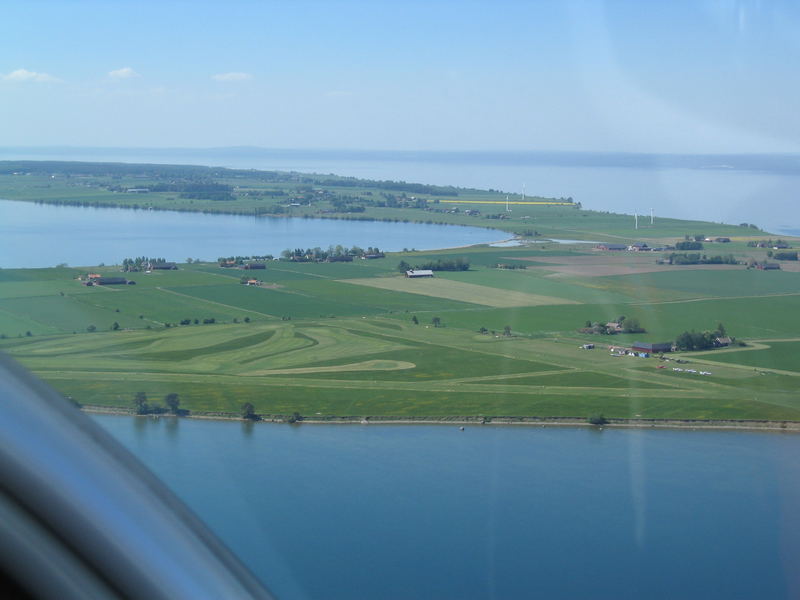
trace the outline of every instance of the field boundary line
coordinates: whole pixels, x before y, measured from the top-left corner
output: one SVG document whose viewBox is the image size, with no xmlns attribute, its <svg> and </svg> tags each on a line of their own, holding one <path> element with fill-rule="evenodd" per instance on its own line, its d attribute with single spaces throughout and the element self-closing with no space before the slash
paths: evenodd
<svg viewBox="0 0 800 600">
<path fill-rule="evenodd" d="M 250 312 L 254 314 L 275 318 L 278 316 L 270 314 L 238 307 L 207 299 L 193 296 L 157 286 L 155 289 L 166 293 L 169 293 L 188 298 L 221 306 L 239 311 Z"/>
</svg>

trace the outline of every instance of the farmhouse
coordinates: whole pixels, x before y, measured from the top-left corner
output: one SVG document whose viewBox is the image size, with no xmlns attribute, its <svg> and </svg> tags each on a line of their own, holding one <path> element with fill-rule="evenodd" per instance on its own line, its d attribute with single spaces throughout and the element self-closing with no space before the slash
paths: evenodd
<svg viewBox="0 0 800 600">
<path fill-rule="evenodd" d="M 731 338 L 727 336 L 723 336 L 721 337 L 717 337 L 715 340 L 715 345 L 719 347 L 725 347 L 729 346 L 732 342 Z"/>
<path fill-rule="evenodd" d="M 630 251 L 649 251 L 650 249 L 646 243 L 635 242 L 626 248 Z"/>
<path fill-rule="evenodd" d="M 412 270 L 414 269 L 406 271 L 405 276 L 408 278 L 433 277 L 434 277 L 434 272 L 431 270 Z"/>
<path fill-rule="evenodd" d="M 260 286 L 262 282 L 256 279 L 249 279 L 246 281 L 246 285 L 251 286 Z"/>
<path fill-rule="evenodd" d="M 664 352 L 672 352 L 672 342 L 658 343 L 652 343 L 634 342 L 631 349 L 635 352 L 657 353 Z"/>
</svg>

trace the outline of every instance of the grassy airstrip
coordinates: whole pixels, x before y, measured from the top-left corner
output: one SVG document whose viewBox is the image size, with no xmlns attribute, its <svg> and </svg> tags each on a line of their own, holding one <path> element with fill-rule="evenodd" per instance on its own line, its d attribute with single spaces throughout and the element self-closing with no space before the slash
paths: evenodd
<svg viewBox="0 0 800 600">
<path fill-rule="evenodd" d="M 180 270 L 128 274 L 137 286 L 84 287 L 76 278 L 88 268 L 0 269 L 0 348 L 79 403 L 127 408 L 140 390 L 157 401 L 168 393 L 179 393 L 182 407 L 194 412 L 238 413 L 243 402 L 251 402 L 260 414 L 319 416 L 500 416 L 583 417 L 597 413 L 619 418 L 800 420 L 800 273 L 707 266 L 699 271 L 657 267 L 655 254 L 641 257 L 592 251 L 589 246 L 532 245 L 518 248 L 474 248 L 434 252 L 393 253 L 382 259 L 326 264 L 273 261 L 257 275 L 265 285 L 251 288 L 238 283 L 243 272 L 207 264 L 180 265 Z M 712 372 L 708 377 L 676 370 L 674 361 L 611 356 L 606 346 L 673 340 L 681 331 L 713 329 L 720 322 L 747 347 L 671 356 L 689 361 L 680 367 Z M 434 279 L 408 280 L 395 270 L 401 259 L 412 264 L 455 255 L 470 259 L 469 271 L 440 273 Z M 648 332 L 604 337 L 577 333 L 586 321 L 614 320 L 621 315 L 638 318 Z M 741 258 L 758 251 L 735 242 L 730 245 Z M 117 276 L 117 267 L 92 267 L 92 271 Z M 498 269 L 498 263 L 527 266 L 516 270 Z M 588 264 L 591 272 L 575 275 L 572 271 Z M 579 349 L 584 342 L 595 342 L 596 350 Z"/>
</svg>

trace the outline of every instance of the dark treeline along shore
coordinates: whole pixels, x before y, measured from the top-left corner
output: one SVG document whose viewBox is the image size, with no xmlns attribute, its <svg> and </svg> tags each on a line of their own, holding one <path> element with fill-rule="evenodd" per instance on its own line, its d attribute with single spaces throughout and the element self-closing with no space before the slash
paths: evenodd
<svg viewBox="0 0 800 600">
<path fill-rule="evenodd" d="M 631 216 L 585 210 L 568 198 L 521 197 L 472 189 L 313 175 L 186 166 L 18 162 L 0 164 L 0 197 L 45 203 L 323 218 L 355 218 L 481 225 L 517 234 L 519 247 L 480 246 L 433 251 L 384 252 L 380 239 L 363 249 L 350 245 L 321 249 L 304 240 L 273 256 L 254 249 L 250 256 L 224 256 L 211 263 L 152 254 L 147 250 L 118 265 L 0 270 L 0 347 L 79 404 L 112 410 L 270 419 L 284 421 L 353 421 L 566 422 L 717 425 L 746 424 L 792 429 L 800 419 L 800 267 L 795 255 L 800 239 L 772 237 L 751 224 L 727 225 L 639 216 L 637 228 Z M 593 242 L 552 243 L 547 237 Z"/>
</svg>

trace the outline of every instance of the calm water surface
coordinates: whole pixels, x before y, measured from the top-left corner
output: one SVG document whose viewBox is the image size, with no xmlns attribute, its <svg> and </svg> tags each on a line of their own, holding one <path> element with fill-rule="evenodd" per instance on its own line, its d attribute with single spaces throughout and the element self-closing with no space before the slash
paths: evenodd
<svg viewBox="0 0 800 600">
<path fill-rule="evenodd" d="M 242 255 L 279 255 L 286 248 L 327 247 L 331 245 L 378 247 L 386 251 L 398 251 L 404 248 L 429 249 L 462 246 L 496 241 L 510 236 L 495 230 L 473 227 L 405 223 L 262 217 L 176 212 L 47 205 L 0 200 L 0 268 L 21 267 L 45 267 L 63 263 L 74 266 L 120 263 L 124 257 L 155 256 L 183 262 L 187 257 L 214 260 L 221 256 Z"/>
<path fill-rule="evenodd" d="M 559 429 L 518 427 L 469 427 L 463 432 L 451 426 L 294 426 L 99 416 L 93 417 L 158 474 L 221 536 L 281 598 L 791 598 L 800 596 L 800 464 L 800 436 L 742 432 Z"/>
</svg>

